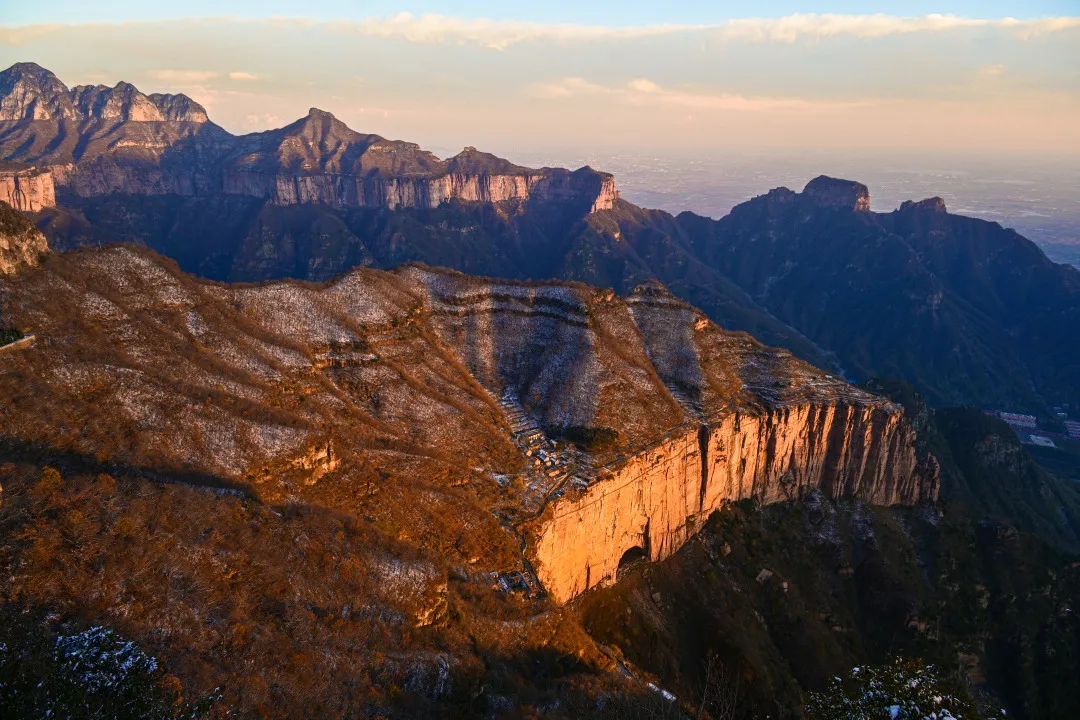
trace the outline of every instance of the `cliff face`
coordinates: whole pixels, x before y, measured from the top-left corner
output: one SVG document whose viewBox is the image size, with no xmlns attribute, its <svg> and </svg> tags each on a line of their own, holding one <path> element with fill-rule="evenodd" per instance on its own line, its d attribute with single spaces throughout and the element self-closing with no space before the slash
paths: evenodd
<svg viewBox="0 0 1080 720">
<path fill-rule="evenodd" d="M 0 165 L 0 200 L 17 210 L 25 212 L 36 212 L 56 205 L 53 174 L 48 170 L 37 168 L 18 168 L 6 169 Z"/>
<path fill-rule="evenodd" d="M 937 499 L 937 475 L 932 465 L 919 466 L 914 447 L 914 435 L 897 406 L 881 402 L 855 406 L 843 404 L 800 405 L 752 415 L 734 413 L 707 424 L 690 427 L 615 466 L 583 495 L 555 502 L 538 526 L 534 560 L 545 589 L 562 602 L 590 588 L 614 581 L 622 562 L 633 559 L 661 560 L 675 553 L 712 513 L 726 503 L 752 497 L 766 503 L 797 499 L 820 487 L 830 498 L 854 497 L 878 505 L 914 504 Z"/>
<path fill-rule="evenodd" d="M 617 195 L 613 176 L 587 170 L 572 172 L 561 170 L 536 171 L 512 175 L 479 173 L 469 174 L 457 172 L 429 177 L 386 177 L 376 174 L 361 176 L 332 173 L 310 175 L 272 174 L 226 167 L 223 171 L 223 190 L 227 193 L 264 198 L 276 205 L 318 204 L 336 207 L 434 208 L 447 201 L 494 203 L 535 199 L 543 201 L 580 199 L 588 203 L 589 212 L 611 208 Z"/>
</svg>

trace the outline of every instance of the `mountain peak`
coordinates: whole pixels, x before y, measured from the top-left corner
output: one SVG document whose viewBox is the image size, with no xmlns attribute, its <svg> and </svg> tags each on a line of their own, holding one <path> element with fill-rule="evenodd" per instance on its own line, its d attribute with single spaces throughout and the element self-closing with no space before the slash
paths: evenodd
<svg viewBox="0 0 1080 720">
<path fill-rule="evenodd" d="M 822 175 L 810 181 L 805 187 L 802 194 L 823 207 L 840 208 L 845 208 L 857 211 L 870 211 L 870 195 L 867 186 L 855 181 L 840 179 Z"/>
<path fill-rule="evenodd" d="M 47 69 L 33 62 L 20 62 L 14 64 L 2 72 L 0 76 L 5 76 L 28 77 L 43 81 L 51 79 L 60 82 L 56 75 Z"/>
<path fill-rule="evenodd" d="M 148 96 L 151 101 L 158 107 L 165 121 L 205 123 L 210 122 L 207 112 L 203 106 L 185 94 L 170 94 L 156 93 Z"/>
<path fill-rule="evenodd" d="M 472 146 L 466 146 L 462 152 L 446 161 L 448 172 L 459 173 L 517 174 L 522 174 L 529 171 L 525 168 L 514 164 L 509 161 L 489 153 L 483 152 Z"/>
<path fill-rule="evenodd" d="M 912 212 L 919 211 L 924 212 L 947 213 L 947 209 L 944 200 L 940 197 L 936 196 L 919 201 L 904 201 L 899 208 L 900 212 Z"/>
<path fill-rule="evenodd" d="M 34 63 L 27 62 L 15 64 L 0 73 L 0 121 L 45 120 L 75 119 L 77 114 L 68 94 L 68 88 L 50 71 Z"/>
</svg>

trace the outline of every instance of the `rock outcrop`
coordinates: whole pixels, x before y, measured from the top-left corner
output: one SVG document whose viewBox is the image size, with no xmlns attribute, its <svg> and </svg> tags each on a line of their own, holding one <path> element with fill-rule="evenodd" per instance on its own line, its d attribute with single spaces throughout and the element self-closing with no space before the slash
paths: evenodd
<svg viewBox="0 0 1080 720">
<path fill-rule="evenodd" d="M 0 200 L 17 210 L 25 212 L 36 212 L 56 205 L 54 179 L 50 170 L 0 163 Z"/>
<path fill-rule="evenodd" d="M 821 206 L 866 212 L 870 211 L 870 196 L 868 188 L 864 184 L 852 181 L 834 178 L 822 175 L 810 181 L 803 190 L 803 194 Z"/>
<path fill-rule="evenodd" d="M 943 214 L 947 213 L 947 208 L 943 199 L 937 196 L 918 201 L 904 201 L 899 208 L 899 212 L 921 212 L 938 213 Z"/>
<path fill-rule="evenodd" d="M 0 276 L 7 275 L 37 264 L 41 256 L 49 251 L 46 239 L 36 227 L 7 203 L 0 201 Z"/>
</svg>

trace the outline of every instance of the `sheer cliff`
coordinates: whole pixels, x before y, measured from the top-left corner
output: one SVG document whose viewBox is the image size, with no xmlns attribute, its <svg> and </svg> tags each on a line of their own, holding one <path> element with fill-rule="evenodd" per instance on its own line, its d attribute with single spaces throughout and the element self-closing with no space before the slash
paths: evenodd
<svg viewBox="0 0 1080 720">
<path fill-rule="evenodd" d="M 16 210 L 29 213 L 34 213 L 55 206 L 55 187 L 51 172 L 10 162 L 0 162 L 0 201 L 5 202 Z"/>
</svg>

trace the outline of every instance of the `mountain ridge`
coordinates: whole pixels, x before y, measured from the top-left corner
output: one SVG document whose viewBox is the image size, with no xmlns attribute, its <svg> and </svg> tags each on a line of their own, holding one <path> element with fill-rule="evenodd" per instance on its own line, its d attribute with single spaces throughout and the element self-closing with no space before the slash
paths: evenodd
<svg viewBox="0 0 1080 720">
<path fill-rule="evenodd" d="M 31 160 L 46 146 L 64 154 L 77 145 L 83 153 L 79 162 L 51 165 L 62 206 L 38 212 L 38 224 L 56 249 L 121 240 L 145 244 L 179 260 L 185 269 L 214 279 L 248 281 L 282 277 L 324 280 L 357 265 L 388 267 L 414 260 L 484 275 L 530 279 L 559 278 L 606 286 L 623 293 L 654 278 L 728 328 L 746 331 L 857 382 L 876 376 L 904 376 L 936 405 L 967 404 L 1052 415 L 1052 406 L 1080 403 L 1080 345 L 1069 338 L 1080 336 L 1080 274 L 1052 263 L 1031 242 L 997 224 L 952 215 L 939 198 L 906 202 L 888 214 L 872 212 L 868 187 L 855 181 L 819 176 L 798 192 L 781 187 L 739 205 L 721 219 L 644 210 L 620 199 L 613 176 L 587 168 L 530 170 L 471 148 L 444 161 L 412 144 L 355 132 L 328 113 L 316 109 L 287 127 L 235 138 L 209 122 L 126 121 L 94 125 L 82 139 L 58 133 L 55 119 L 0 123 L 0 158 Z M 17 98 L 27 114 L 53 105 L 67 113 L 61 101 L 32 103 L 24 92 Z M 38 67 L 38 85 L 58 91 L 59 80 Z"/>
<path fill-rule="evenodd" d="M 388 140 L 378 135 L 358 133 L 326 111 L 311 107 L 307 115 L 282 128 L 236 136 L 211 123 L 204 108 L 186 95 L 144 94 L 127 81 L 113 86 L 78 86 L 69 90 L 52 72 L 32 63 L 18 63 L 0 74 L 0 157 L 50 168 L 56 183 L 81 197 L 114 193 L 198 196 L 221 192 L 265 198 L 280 206 L 313 202 L 341 206 L 433 207 L 451 198 L 471 202 L 525 202 L 537 196 L 540 200 L 582 198 L 591 210 L 607 208 L 617 196 L 613 176 L 584 168 L 574 172 L 550 168 L 528 169 L 471 148 L 445 161 L 409 142 Z"/>
</svg>

